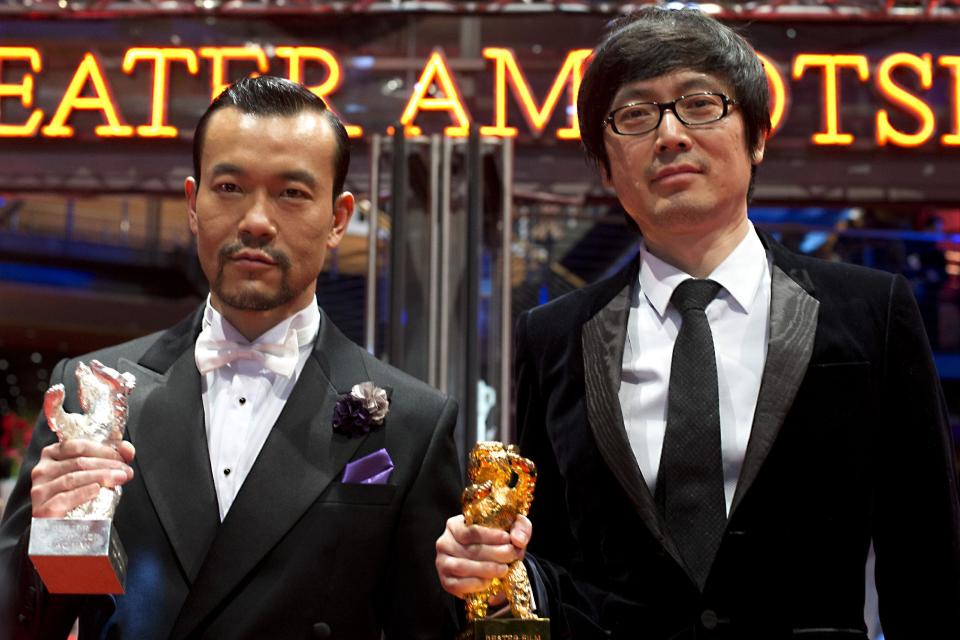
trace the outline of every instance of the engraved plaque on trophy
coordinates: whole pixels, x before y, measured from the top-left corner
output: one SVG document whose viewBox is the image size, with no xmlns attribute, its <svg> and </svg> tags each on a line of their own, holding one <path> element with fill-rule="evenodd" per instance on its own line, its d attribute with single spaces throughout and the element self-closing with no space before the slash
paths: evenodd
<svg viewBox="0 0 960 640">
<path fill-rule="evenodd" d="M 468 485 L 462 495 L 463 514 L 467 525 L 475 524 L 509 531 L 518 516 L 527 514 L 532 503 L 537 469 L 532 461 L 521 456 L 514 445 L 504 445 L 499 442 L 478 442 L 471 451 L 468 462 Z M 507 575 L 499 579 L 494 579 L 486 590 L 468 595 L 466 601 L 467 626 L 460 636 L 460 640 L 549 640 L 549 619 L 536 617 L 532 610 L 534 606 L 531 588 L 525 565 L 520 559 L 511 564 Z M 510 606 L 510 616 L 486 617 L 489 599 L 503 593 Z"/>
<path fill-rule="evenodd" d="M 49 592 L 61 594 L 120 594 L 124 592 L 127 558 L 113 525 L 112 520 L 122 492 L 120 487 L 101 487 L 97 497 L 69 511 L 64 518 L 32 518 L 28 554 Z M 80 362 L 76 371 L 82 414 L 70 414 L 62 410 L 65 392 L 62 384 L 51 387 L 44 397 L 44 411 L 48 425 L 61 441 L 72 439 L 87 439 L 117 447 L 122 439 L 127 417 L 128 396 L 135 386 L 135 377 L 129 373 L 120 373 L 93 359 L 89 366 Z"/>
</svg>

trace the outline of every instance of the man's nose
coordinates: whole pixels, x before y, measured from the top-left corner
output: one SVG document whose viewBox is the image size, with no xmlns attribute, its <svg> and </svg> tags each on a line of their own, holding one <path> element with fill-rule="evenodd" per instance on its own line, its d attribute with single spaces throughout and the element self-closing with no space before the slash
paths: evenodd
<svg viewBox="0 0 960 640">
<path fill-rule="evenodd" d="M 257 244 L 264 244 L 270 241 L 276 234 L 276 229 L 270 207 L 269 198 L 264 194 L 258 194 L 251 202 L 249 207 L 245 211 L 240 221 L 238 230 L 241 236 L 249 240 L 255 240 Z"/>
<path fill-rule="evenodd" d="M 663 112 L 660 124 L 657 129 L 657 137 L 656 141 L 658 151 L 662 152 L 684 150 L 690 148 L 691 142 L 688 129 L 677 117 L 673 109 L 668 109 Z"/>
</svg>

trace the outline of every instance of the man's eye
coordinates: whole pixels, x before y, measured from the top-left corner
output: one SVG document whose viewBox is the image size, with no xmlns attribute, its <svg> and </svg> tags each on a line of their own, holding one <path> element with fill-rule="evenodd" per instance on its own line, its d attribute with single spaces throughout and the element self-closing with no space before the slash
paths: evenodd
<svg viewBox="0 0 960 640">
<path fill-rule="evenodd" d="M 285 188 L 281 193 L 281 197 L 300 199 L 308 197 L 306 192 L 296 188 Z"/>
<path fill-rule="evenodd" d="M 215 186 L 216 190 L 223 193 L 238 193 L 241 191 L 239 186 L 234 183 L 221 183 Z"/>
<path fill-rule="evenodd" d="M 722 108 L 722 102 L 718 99 L 712 96 L 702 96 L 689 99 L 686 104 L 686 108 L 694 110 L 709 110 L 717 108 Z"/>
<path fill-rule="evenodd" d="M 654 110 L 649 106 L 638 106 L 628 108 L 621 111 L 621 118 L 624 120 L 640 120 L 649 118 L 653 116 Z"/>
</svg>

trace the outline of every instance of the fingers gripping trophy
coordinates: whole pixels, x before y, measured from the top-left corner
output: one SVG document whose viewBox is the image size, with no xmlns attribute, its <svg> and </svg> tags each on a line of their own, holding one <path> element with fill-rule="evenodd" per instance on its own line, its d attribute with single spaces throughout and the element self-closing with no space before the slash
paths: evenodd
<svg viewBox="0 0 960 640">
<path fill-rule="evenodd" d="M 479 525 L 509 531 L 518 515 L 527 515 L 531 505 L 536 481 L 536 467 L 532 461 L 521 456 L 516 446 L 493 442 L 478 442 L 471 451 L 468 463 L 468 485 L 462 495 L 463 512 L 466 525 Z M 506 577 L 494 579 L 486 590 L 468 595 L 466 599 L 468 626 L 462 638 L 475 640 L 501 638 L 521 640 L 549 640 L 549 620 L 537 617 L 533 612 L 534 604 L 528 574 L 522 560 L 517 560 L 510 564 Z M 490 597 L 505 594 L 513 618 L 485 618 Z"/>
<path fill-rule="evenodd" d="M 111 594 L 123 593 L 127 557 L 111 523 L 121 496 L 122 487 L 101 487 L 95 497 L 69 511 L 64 518 L 32 518 L 29 546 L 29 556 L 50 593 Z M 61 383 L 45 392 L 44 411 L 48 425 L 61 442 L 74 439 L 86 439 L 116 447 L 122 440 L 127 419 L 128 397 L 135 386 L 135 377 L 129 373 L 121 373 L 93 359 L 89 366 L 81 362 L 76 369 L 80 405 L 84 413 L 76 414 L 64 412 L 65 389 Z"/>
</svg>

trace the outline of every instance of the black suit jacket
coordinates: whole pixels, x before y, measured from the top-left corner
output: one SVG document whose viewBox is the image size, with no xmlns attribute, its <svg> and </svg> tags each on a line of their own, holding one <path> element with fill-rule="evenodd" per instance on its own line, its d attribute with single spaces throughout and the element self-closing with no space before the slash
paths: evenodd
<svg viewBox="0 0 960 640">
<path fill-rule="evenodd" d="M 56 440 L 41 417 L 0 533 L 0 555 L 13 618 L 0 636 L 62 638 L 79 614 L 82 637 L 140 640 L 155 638 L 310 638 L 326 624 L 333 639 L 411 638 L 450 637 L 455 620 L 454 602 L 442 592 L 434 567 L 434 544 L 449 514 L 457 511 L 461 479 L 453 437 L 457 404 L 420 382 L 376 360 L 349 340 L 323 315 L 315 349 L 224 521 L 220 523 L 205 437 L 200 375 L 194 362 L 194 346 L 202 315 L 198 312 L 170 330 L 86 356 L 137 376 L 137 387 L 131 396 L 127 435 L 137 449 L 134 479 L 126 485 L 114 522 L 129 558 L 127 592 L 119 597 L 52 596 L 45 592 L 25 553 L 30 517 L 29 479 L 42 447 Z M 390 410 L 383 426 L 365 436 L 349 437 L 331 431 L 334 403 L 355 384 L 369 380 L 390 390 Z M 342 484 L 339 479 L 346 463 L 385 446 L 396 467 L 387 485 Z M 67 384 L 66 411 L 79 412 L 74 374 L 77 359 L 59 363 L 51 380 Z"/>
<path fill-rule="evenodd" d="M 618 395 L 631 289 L 637 281 L 637 259 L 620 274 L 526 313 L 519 318 L 517 411 L 521 451 L 538 465 L 538 484 L 530 518 L 534 524 L 531 559 L 544 581 L 555 637 L 788 639 L 864 639 L 864 564 L 872 540 L 877 554 L 876 574 L 882 623 L 888 640 L 960 638 L 960 522 L 955 471 L 944 400 L 916 304 L 905 280 L 886 273 L 797 256 L 765 237 L 773 266 L 768 350 L 750 438 L 723 541 L 702 594 L 687 573 L 632 454 L 623 424 Z"/>
</svg>

